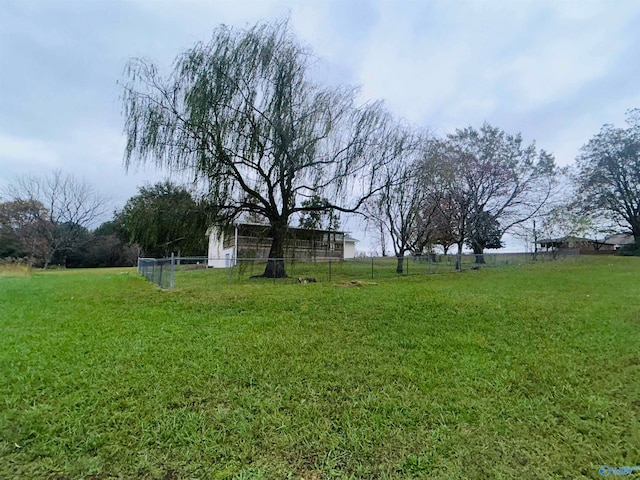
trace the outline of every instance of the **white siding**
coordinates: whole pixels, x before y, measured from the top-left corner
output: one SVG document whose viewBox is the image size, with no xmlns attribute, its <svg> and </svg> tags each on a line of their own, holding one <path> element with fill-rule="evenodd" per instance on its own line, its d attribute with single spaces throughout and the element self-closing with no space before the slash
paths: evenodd
<svg viewBox="0 0 640 480">
<path fill-rule="evenodd" d="M 233 246 L 225 249 L 223 248 L 224 240 L 224 233 L 219 234 L 217 229 L 211 228 L 209 232 L 208 263 L 208 267 L 215 268 L 226 268 L 232 266 L 232 263 L 235 258 L 235 250 Z"/>
<path fill-rule="evenodd" d="M 344 259 L 350 259 L 355 258 L 355 241 L 353 241 L 345 239 L 344 244 Z"/>
</svg>

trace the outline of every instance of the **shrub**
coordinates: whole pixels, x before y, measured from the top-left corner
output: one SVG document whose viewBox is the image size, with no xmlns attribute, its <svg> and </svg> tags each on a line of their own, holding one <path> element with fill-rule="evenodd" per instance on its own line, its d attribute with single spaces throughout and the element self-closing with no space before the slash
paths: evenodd
<svg viewBox="0 0 640 480">
<path fill-rule="evenodd" d="M 634 243 L 636 244 L 627 245 L 623 247 L 618 250 L 618 254 L 622 256 L 640 256 L 640 243 Z"/>
<path fill-rule="evenodd" d="M 32 272 L 31 266 L 28 263 L 21 259 L 6 258 L 4 259 L 0 259 L 0 276 L 30 276 Z"/>
</svg>

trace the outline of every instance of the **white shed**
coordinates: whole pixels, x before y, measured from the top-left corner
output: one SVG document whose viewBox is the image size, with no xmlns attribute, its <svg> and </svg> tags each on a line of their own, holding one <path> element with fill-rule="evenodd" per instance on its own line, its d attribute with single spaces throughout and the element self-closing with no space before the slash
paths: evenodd
<svg viewBox="0 0 640 480">
<path fill-rule="evenodd" d="M 213 227 L 208 229 L 207 234 L 209 238 L 208 253 L 208 267 L 215 268 L 226 268 L 235 265 L 235 254 L 236 248 L 235 244 L 225 246 L 225 235 L 224 230 Z M 235 236 L 237 239 L 237 234 Z"/>
<path fill-rule="evenodd" d="M 350 259 L 355 258 L 356 253 L 355 244 L 359 241 L 347 234 L 344 234 L 344 259 Z"/>
</svg>

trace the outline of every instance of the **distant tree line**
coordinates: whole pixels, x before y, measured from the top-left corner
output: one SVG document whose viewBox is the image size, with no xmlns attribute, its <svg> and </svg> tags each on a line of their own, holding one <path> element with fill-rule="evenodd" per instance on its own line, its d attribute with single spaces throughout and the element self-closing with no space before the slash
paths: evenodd
<svg viewBox="0 0 640 480">
<path fill-rule="evenodd" d="M 203 255 L 206 251 L 205 231 L 208 225 L 206 207 L 196 201 L 186 188 L 167 181 L 151 186 L 141 186 L 138 194 L 130 198 L 122 210 L 114 212 L 113 217 L 92 229 L 91 226 L 103 218 L 108 198 L 100 195 L 84 181 L 54 171 L 51 175 L 19 177 L 3 194 L 8 200 L 0 202 L 0 259 L 26 262 L 37 267 L 61 266 L 67 268 L 94 267 L 134 266 L 140 256 L 157 257 L 174 252 L 187 255 Z"/>
<path fill-rule="evenodd" d="M 27 175 L 19 177 L 2 192 L 0 207 L 0 258 L 26 259 L 30 264 L 46 268 L 53 264 L 77 265 L 78 255 L 83 254 L 83 262 L 97 267 L 100 262 L 95 240 L 100 239 L 106 244 L 108 235 L 103 231 L 90 232 L 88 228 L 104 214 L 108 199 L 95 191 L 94 187 L 85 181 L 59 171 L 55 171 L 47 176 Z"/>
<path fill-rule="evenodd" d="M 372 226 L 379 229 L 390 238 L 394 253 L 398 258 L 397 271 L 401 274 L 404 254 L 410 252 L 415 255 L 431 252 L 435 246 L 441 246 L 445 252 L 454 244 L 460 254 L 465 246 L 475 252 L 477 263 L 484 263 L 483 255 L 484 249 L 501 248 L 503 234 L 540 213 L 556 188 L 558 170 L 551 155 L 533 145 L 524 145 L 521 135 L 511 135 L 486 123 L 479 130 L 469 127 L 441 138 L 414 135 L 404 129 L 399 130 L 397 156 L 384 168 L 381 180 L 382 188 L 372 195 L 366 205 L 366 216 Z"/>
</svg>

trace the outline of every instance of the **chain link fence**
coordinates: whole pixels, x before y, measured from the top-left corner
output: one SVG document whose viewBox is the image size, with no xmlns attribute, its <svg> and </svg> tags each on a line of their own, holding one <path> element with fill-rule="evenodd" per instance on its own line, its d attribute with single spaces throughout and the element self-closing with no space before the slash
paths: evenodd
<svg viewBox="0 0 640 480">
<path fill-rule="evenodd" d="M 529 253 L 495 253 L 479 255 L 468 254 L 458 255 L 431 254 L 418 256 L 392 257 L 361 257 L 345 260 L 326 258 L 318 258 L 311 260 L 303 260 L 292 258 L 275 259 L 257 258 L 245 258 L 171 257 L 159 259 L 138 258 L 138 272 L 148 280 L 167 290 L 188 285 L 191 280 L 198 280 L 204 275 L 208 283 L 244 283 L 252 281 L 268 281 L 276 283 L 300 283 L 365 281 L 387 278 L 396 278 L 402 276 L 428 275 L 519 265 L 536 262 L 548 262 L 563 258 L 573 258 L 579 256 L 578 250 Z M 282 262 L 287 275 L 285 278 L 268 278 L 262 277 L 268 262 Z M 222 268 L 212 268 L 208 265 L 214 265 Z"/>
<path fill-rule="evenodd" d="M 207 268 L 207 257 L 177 257 L 173 255 L 170 257 L 158 259 L 150 258 L 138 258 L 137 267 L 137 271 L 149 281 L 165 289 L 174 289 L 177 274 L 194 270 L 203 270 Z"/>
</svg>

